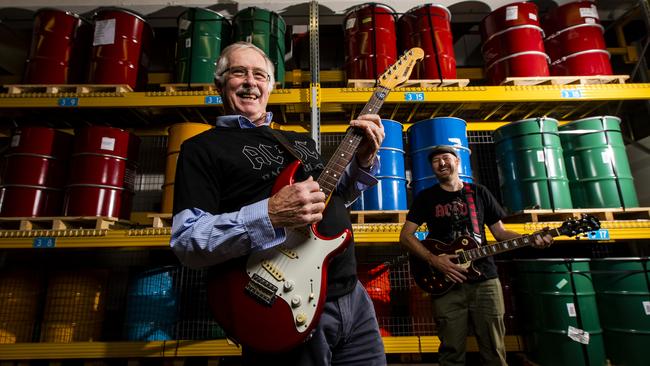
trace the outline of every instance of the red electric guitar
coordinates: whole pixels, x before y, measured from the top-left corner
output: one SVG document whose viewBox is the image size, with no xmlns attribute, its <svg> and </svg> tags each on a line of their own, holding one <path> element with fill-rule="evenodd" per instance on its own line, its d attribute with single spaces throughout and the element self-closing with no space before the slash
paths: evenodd
<svg viewBox="0 0 650 366">
<path fill-rule="evenodd" d="M 473 266 L 473 261 L 504 252 L 529 246 L 535 243 L 533 235 L 538 233 L 543 234 L 547 233 L 554 237 L 562 235 L 574 236 L 591 231 L 600 229 L 600 221 L 594 216 L 583 214 L 581 218 L 569 218 L 560 227 L 553 229 L 547 229 L 528 235 L 488 245 L 479 246 L 471 236 L 461 236 L 449 244 L 433 239 L 426 239 L 421 242 L 429 251 L 436 255 L 450 255 L 455 254 L 459 256 L 454 261 L 469 271 L 465 274 L 468 279 L 474 279 L 482 274 Z M 443 274 L 415 255 L 409 255 L 411 273 L 417 285 L 425 291 L 437 296 L 443 295 L 456 284 Z"/>
<path fill-rule="evenodd" d="M 351 239 L 349 229 L 334 237 L 324 237 L 317 232 L 316 224 L 299 229 L 288 229 L 286 241 L 279 246 L 222 264 L 217 267 L 208 286 L 209 301 L 216 320 L 230 338 L 254 350 L 261 352 L 283 352 L 295 347 L 307 338 L 318 322 L 326 299 L 327 271 L 330 260 L 346 248 Z M 425 56 L 421 48 L 413 48 L 400 57 L 398 61 L 379 77 L 378 84 L 369 101 L 360 114 L 377 113 L 391 89 L 408 80 L 415 64 Z M 340 145 L 318 179 L 320 187 L 329 199 L 346 167 L 351 160 L 363 136 L 362 132 L 353 128 L 348 130 Z M 294 161 L 278 176 L 272 191 L 273 195 L 284 186 L 294 184 L 296 174 L 301 165 L 300 161 Z"/>
</svg>

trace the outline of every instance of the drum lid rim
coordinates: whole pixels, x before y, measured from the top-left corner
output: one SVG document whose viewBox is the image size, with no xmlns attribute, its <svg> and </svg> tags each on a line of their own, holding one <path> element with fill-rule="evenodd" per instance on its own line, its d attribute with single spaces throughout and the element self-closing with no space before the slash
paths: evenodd
<svg viewBox="0 0 650 366">
<path fill-rule="evenodd" d="M 435 7 L 443 9 L 447 14 L 447 20 L 451 22 L 452 15 L 450 10 L 445 6 L 439 3 L 428 3 L 420 5 L 411 8 L 404 13 L 401 18 L 413 11 L 426 7 Z"/>
</svg>

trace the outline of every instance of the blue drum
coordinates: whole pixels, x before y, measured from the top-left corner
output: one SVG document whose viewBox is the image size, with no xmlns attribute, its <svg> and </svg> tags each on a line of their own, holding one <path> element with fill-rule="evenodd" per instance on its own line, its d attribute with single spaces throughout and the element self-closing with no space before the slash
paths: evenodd
<svg viewBox="0 0 650 366">
<path fill-rule="evenodd" d="M 469 183 L 473 182 L 470 160 L 470 151 L 467 137 L 466 126 L 466 121 L 459 118 L 451 117 L 437 117 L 432 119 L 424 120 L 414 123 L 407 131 L 408 135 L 412 165 L 412 185 L 414 197 L 421 191 L 436 184 L 437 180 L 433 172 L 428 156 L 434 146 L 441 145 L 449 145 L 455 148 L 460 158 L 460 164 L 459 175 L 461 180 Z"/>
<path fill-rule="evenodd" d="M 131 283 L 127 296 L 126 323 L 126 331 L 128 340 L 138 341 L 175 340 L 174 327 L 178 317 L 177 312 L 177 295 L 173 284 L 173 280 L 178 270 L 177 266 L 168 266 L 150 270 L 137 274 Z"/>
<path fill-rule="evenodd" d="M 407 197 L 404 157 L 403 134 L 403 124 L 392 120 L 382 119 L 381 121 L 385 131 L 385 138 L 379 150 L 378 154 L 380 161 L 380 168 L 376 177 L 379 181 L 377 185 L 363 192 L 361 202 L 357 205 L 361 205 L 361 210 L 407 210 Z"/>
</svg>

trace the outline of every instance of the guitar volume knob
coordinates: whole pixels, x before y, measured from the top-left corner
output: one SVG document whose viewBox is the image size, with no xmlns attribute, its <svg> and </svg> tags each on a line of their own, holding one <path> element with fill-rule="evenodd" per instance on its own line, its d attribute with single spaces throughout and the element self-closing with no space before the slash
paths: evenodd
<svg viewBox="0 0 650 366">
<path fill-rule="evenodd" d="M 300 306 L 301 304 L 301 297 L 298 295 L 296 295 L 291 298 L 291 306 L 295 308 Z"/>
<path fill-rule="evenodd" d="M 306 323 L 307 319 L 307 318 L 306 314 L 302 313 L 301 313 L 297 315 L 295 319 L 297 325 L 302 325 Z"/>
<path fill-rule="evenodd" d="M 290 280 L 286 280 L 283 285 L 284 291 L 288 292 L 289 291 L 293 290 L 294 286 L 294 281 Z"/>
</svg>

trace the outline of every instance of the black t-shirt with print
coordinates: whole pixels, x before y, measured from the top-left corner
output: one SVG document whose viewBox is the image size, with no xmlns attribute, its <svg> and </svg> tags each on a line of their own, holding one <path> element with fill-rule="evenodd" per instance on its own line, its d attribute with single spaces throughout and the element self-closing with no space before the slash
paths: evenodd
<svg viewBox="0 0 650 366">
<path fill-rule="evenodd" d="M 283 169 L 295 159 L 272 134 L 270 128 L 266 126 L 246 129 L 222 127 L 219 126 L 188 139 L 182 144 L 177 165 L 174 196 L 174 215 L 187 208 L 198 208 L 212 214 L 218 214 L 238 211 L 242 207 L 269 197 L 276 179 Z M 333 259 L 328 269 L 328 298 L 338 297 L 351 291 L 356 283 L 356 264 L 353 242 L 346 250 Z M 323 169 L 324 165 L 312 139 L 303 134 L 289 131 L 281 131 L 300 156 L 304 164 L 295 181 L 302 181 L 310 175 L 317 179 Z M 346 228 L 352 230 L 348 212 L 345 207 L 343 199 L 334 193 L 330 200 L 318 229 L 320 233 L 326 236 L 333 236 L 339 234 Z"/>
<path fill-rule="evenodd" d="M 413 204 L 407 215 L 407 220 L 420 225 L 426 222 L 429 232 L 427 238 L 449 243 L 454 240 L 458 232 L 462 234 L 469 234 L 473 232 L 466 195 L 464 189 L 454 192 L 449 192 L 441 188 L 439 183 L 420 192 L 414 200 Z M 485 232 L 485 225 L 490 226 L 505 217 L 506 213 L 486 187 L 479 184 L 471 184 L 483 244 L 487 243 Z M 493 257 L 491 256 L 473 262 L 476 269 L 483 274 L 478 281 L 497 277 L 497 272 Z"/>
</svg>

